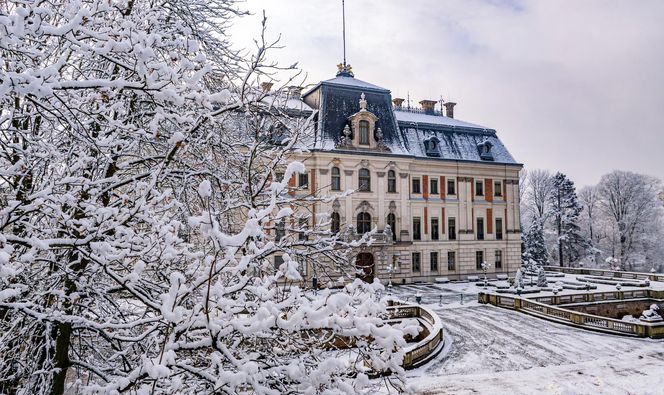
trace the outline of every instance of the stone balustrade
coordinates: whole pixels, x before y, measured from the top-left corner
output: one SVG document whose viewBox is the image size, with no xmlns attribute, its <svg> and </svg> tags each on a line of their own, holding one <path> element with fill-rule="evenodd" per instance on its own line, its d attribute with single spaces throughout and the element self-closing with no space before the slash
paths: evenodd
<svg viewBox="0 0 664 395">
<path fill-rule="evenodd" d="M 478 298 L 480 303 L 491 304 L 498 307 L 511 309 L 533 315 L 545 319 L 583 328 L 602 332 L 639 337 L 664 338 L 664 322 L 631 322 L 594 315 L 558 307 L 555 305 L 569 303 L 646 298 L 661 299 L 664 295 L 664 291 L 644 290 L 604 292 L 528 298 L 488 293 L 479 293 Z"/>
</svg>

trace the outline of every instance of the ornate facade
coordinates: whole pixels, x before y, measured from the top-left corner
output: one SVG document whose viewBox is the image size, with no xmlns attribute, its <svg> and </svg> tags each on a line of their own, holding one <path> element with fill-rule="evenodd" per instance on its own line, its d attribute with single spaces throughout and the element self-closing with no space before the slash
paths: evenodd
<svg viewBox="0 0 664 395">
<path fill-rule="evenodd" d="M 293 187 L 301 187 L 299 193 L 318 193 L 326 195 L 341 195 L 344 190 L 355 190 L 353 194 L 316 206 L 314 211 L 331 213 L 332 231 L 359 234 L 372 230 L 376 230 L 375 241 L 357 254 L 358 273 L 368 281 L 378 276 L 383 282 L 408 283 L 446 277 L 452 280 L 482 275 L 484 263 L 491 278 L 501 273 L 513 274 L 521 264 L 518 173 L 523 166 L 516 162 L 498 138 L 495 130 L 457 120 L 453 116 L 454 103 L 440 103 L 448 112 L 435 111 L 436 101 L 422 100 L 418 109 L 403 106 L 403 99 L 392 98 L 389 90 L 356 79 L 348 69 L 341 69 L 335 78 L 319 83 L 301 97 L 303 108 L 315 117 L 315 128 L 309 152 L 303 159 L 309 174 L 292 180 Z"/>
</svg>

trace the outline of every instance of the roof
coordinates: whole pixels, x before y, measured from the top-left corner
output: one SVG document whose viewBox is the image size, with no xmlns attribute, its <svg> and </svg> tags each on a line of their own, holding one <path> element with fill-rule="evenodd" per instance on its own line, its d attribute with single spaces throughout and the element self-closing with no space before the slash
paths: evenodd
<svg viewBox="0 0 664 395">
<path fill-rule="evenodd" d="M 389 92 L 389 90 L 367 82 L 355 78 L 353 77 L 340 76 L 321 82 L 324 84 L 329 84 L 347 86 L 369 89 L 378 90 L 382 91 Z"/>
<path fill-rule="evenodd" d="M 394 112 L 396 118 L 398 122 L 403 123 L 409 122 L 412 123 L 447 126 L 472 128 L 484 130 L 492 130 L 486 127 L 439 115 L 433 115 L 396 109 Z"/>
<path fill-rule="evenodd" d="M 421 159 L 466 161 L 486 163 L 519 165 L 499 139 L 494 129 L 444 116 L 440 113 L 427 114 L 415 109 L 405 109 L 393 108 L 391 95 L 389 90 L 347 75 L 342 75 L 321 82 L 301 97 L 307 107 L 318 111 L 316 128 L 313 132 L 313 144 L 310 148 L 315 150 L 349 152 L 361 155 L 393 155 L 413 157 Z M 380 128 L 383 134 L 383 142 L 390 152 L 375 152 L 353 147 L 350 152 L 347 148 L 338 148 L 344 127 L 349 123 L 349 117 L 359 110 L 359 100 L 362 93 L 366 97 L 367 109 L 378 117 L 375 128 Z M 435 144 L 430 143 L 435 136 Z"/>
</svg>

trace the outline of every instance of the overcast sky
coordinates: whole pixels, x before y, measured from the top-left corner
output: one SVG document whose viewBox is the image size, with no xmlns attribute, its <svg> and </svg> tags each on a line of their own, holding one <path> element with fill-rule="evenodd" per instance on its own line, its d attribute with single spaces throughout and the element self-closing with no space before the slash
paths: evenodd
<svg viewBox="0 0 664 395">
<path fill-rule="evenodd" d="M 413 106 L 422 99 L 443 99 L 458 102 L 454 117 L 496 129 L 513 156 L 529 168 L 544 168 L 566 172 L 579 186 L 596 183 L 603 174 L 615 169 L 630 170 L 664 178 L 664 0 L 591 1 L 445 0 L 346 0 L 347 57 L 356 77 L 391 90 L 393 97 L 405 97 L 409 93 Z M 272 57 L 285 65 L 297 62 L 308 74 L 307 82 L 313 83 L 334 77 L 336 65 L 342 61 L 341 0 L 249 0 L 243 7 L 257 14 L 239 21 L 233 28 L 234 40 L 241 46 L 247 46 L 260 29 L 260 15 L 264 9 L 268 18 L 268 35 L 274 39 L 280 34 L 284 47 Z"/>
</svg>

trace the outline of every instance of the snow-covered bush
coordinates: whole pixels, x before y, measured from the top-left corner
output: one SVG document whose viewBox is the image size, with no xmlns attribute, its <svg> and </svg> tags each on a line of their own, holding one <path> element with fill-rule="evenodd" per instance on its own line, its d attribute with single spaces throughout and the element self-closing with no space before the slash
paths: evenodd
<svg viewBox="0 0 664 395">
<path fill-rule="evenodd" d="M 541 288 L 547 287 L 548 284 L 546 275 L 545 271 L 543 267 L 539 267 L 537 272 L 538 276 L 537 282 L 537 286 Z"/>
<path fill-rule="evenodd" d="M 525 288 L 523 274 L 521 269 L 518 269 L 515 276 L 515 280 L 514 287 L 517 288 L 521 288 L 521 289 Z"/>
<path fill-rule="evenodd" d="M 307 169 L 291 157 L 312 119 L 290 119 L 260 90 L 253 89 L 257 78 L 270 78 L 266 54 L 272 46 L 259 39 L 255 56 L 245 60 L 232 50 L 225 30 L 239 12 L 231 0 L 167 0 L 157 3 L 140 0 L 73 0 L 48 2 L 12 1 L 0 3 L 0 185 L 8 198 L 0 210 L 0 393 L 122 392 L 143 393 L 350 393 L 362 390 L 368 370 L 401 372 L 403 331 L 382 322 L 386 306 L 372 297 L 383 286 L 355 281 L 338 290 L 308 294 L 301 289 L 302 264 L 314 269 L 317 276 L 354 277 L 348 252 L 363 241 L 347 243 L 330 234 L 324 219 L 310 218 L 307 228 L 297 225 L 301 215 L 321 196 L 305 196 L 289 190 L 288 180 Z M 329 350 L 334 338 L 350 339 L 357 345 L 353 352 Z M 283 123 L 287 137 L 275 142 L 272 126 Z M 285 237 L 275 240 L 278 224 L 284 224 Z M 277 254 L 284 262 L 275 268 Z"/>
</svg>

